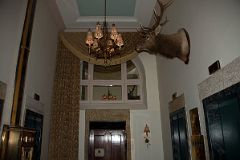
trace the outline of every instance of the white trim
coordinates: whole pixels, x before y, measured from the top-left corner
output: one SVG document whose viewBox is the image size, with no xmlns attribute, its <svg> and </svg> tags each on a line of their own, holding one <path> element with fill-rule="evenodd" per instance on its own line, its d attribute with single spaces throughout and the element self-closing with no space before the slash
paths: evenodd
<svg viewBox="0 0 240 160">
<path fill-rule="evenodd" d="M 80 108 L 81 110 L 90 109 L 125 109 L 138 110 L 147 109 L 147 106 L 143 103 L 117 103 L 119 104 L 110 103 L 106 104 L 108 103 L 81 103 Z"/>
<path fill-rule="evenodd" d="M 89 28 L 94 28 L 94 27 L 98 21 L 103 21 L 103 16 L 99 17 L 92 16 L 88 16 L 84 17 L 85 16 L 80 15 L 78 7 L 76 0 L 57 0 L 56 3 L 63 20 L 65 25 L 68 30 L 69 31 L 73 29 L 79 29 L 87 31 L 86 29 Z M 116 16 L 108 17 L 107 21 L 110 22 L 114 22 L 117 26 L 118 28 L 122 28 L 126 30 L 130 30 L 132 31 L 139 27 L 139 24 L 143 24 L 144 26 L 148 26 L 152 17 L 153 11 L 153 9 L 156 3 L 156 0 L 136 0 L 134 15 L 132 16 L 122 16 L 114 17 Z"/>
<path fill-rule="evenodd" d="M 117 22 L 117 21 L 129 23 L 137 23 L 137 19 L 135 17 L 127 16 L 120 16 L 122 17 L 116 16 L 108 16 L 107 15 L 106 20 L 108 23 L 109 24 Z M 80 17 L 75 21 L 78 22 L 94 22 L 96 26 L 96 22 L 103 22 L 105 20 L 103 16 L 83 16 L 85 17 Z"/>
<path fill-rule="evenodd" d="M 136 67 L 137 71 L 138 71 L 139 79 L 127 79 L 127 69 L 126 62 L 121 64 L 121 80 L 93 80 L 93 75 L 94 65 L 89 63 L 88 66 L 88 72 L 89 80 L 81 80 L 80 85 L 83 86 L 88 86 L 88 99 L 86 100 L 80 100 L 80 108 L 83 109 L 147 109 L 146 95 L 145 72 L 142 64 L 139 58 L 136 58 L 132 60 L 132 61 Z M 96 86 L 108 86 L 110 85 L 116 85 L 121 86 L 122 90 L 122 98 L 121 100 L 111 101 L 97 100 L 93 100 L 93 87 Z M 127 86 L 129 85 L 137 85 L 139 90 L 140 96 L 140 100 L 128 100 L 128 91 Z"/>
</svg>

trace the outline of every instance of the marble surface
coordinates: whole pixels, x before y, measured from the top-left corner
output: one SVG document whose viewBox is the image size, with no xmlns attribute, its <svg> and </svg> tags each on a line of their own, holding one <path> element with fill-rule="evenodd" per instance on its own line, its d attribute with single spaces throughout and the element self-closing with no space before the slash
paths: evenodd
<svg viewBox="0 0 240 160">
<path fill-rule="evenodd" d="M 180 109 L 185 107 L 185 99 L 184 94 L 181 95 L 175 98 L 171 101 L 169 103 L 169 112 L 171 113 L 176 111 Z"/>
<path fill-rule="evenodd" d="M 219 70 L 212 75 L 207 79 L 202 82 L 198 85 L 199 95 L 201 101 L 205 98 L 210 96 L 213 94 L 218 92 L 235 84 L 239 82 L 240 82 L 240 56 L 233 61 L 227 65 L 223 68 Z"/>
</svg>

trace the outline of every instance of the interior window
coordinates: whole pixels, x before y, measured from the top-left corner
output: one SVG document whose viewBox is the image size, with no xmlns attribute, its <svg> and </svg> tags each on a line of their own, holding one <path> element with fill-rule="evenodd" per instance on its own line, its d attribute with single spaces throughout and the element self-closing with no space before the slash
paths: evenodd
<svg viewBox="0 0 240 160">
<path fill-rule="evenodd" d="M 88 100 L 88 86 L 86 85 L 81 85 L 81 89 L 80 92 L 81 96 L 81 100 Z"/>
<path fill-rule="evenodd" d="M 84 61 L 81 61 L 80 65 L 81 69 L 81 79 L 83 80 L 87 80 L 88 78 L 88 63 Z"/>
<path fill-rule="evenodd" d="M 141 92 L 140 94 L 140 89 L 139 85 L 127 85 L 128 95 L 128 100 L 140 100 L 140 96 Z"/>
<path fill-rule="evenodd" d="M 132 61 L 127 61 L 127 79 L 139 79 L 139 75 L 137 69 L 135 65 Z"/>
<path fill-rule="evenodd" d="M 133 106 L 144 106 L 144 98 L 146 97 L 145 93 L 145 88 L 143 88 L 143 81 L 142 77 L 146 77 L 144 75 L 138 67 L 140 66 L 135 62 L 130 60 L 124 63 L 116 65 L 106 66 L 96 65 L 85 62 L 81 62 L 81 79 L 80 83 L 81 87 L 81 93 L 80 98 L 81 109 L 94 108 L 94 109 L 103 108 L 107 108 L 108 106 L 116 108 L 121 108 L 117 106 L 119 106 L 127 108 L 131 108 Z M 125 107 L 129 105 L 131 107 Z"/>
<path fill-rule="evenodd" d="M 104 66 L 98 65 L 94 65 L 93 79 L 96 80 L 121 80 L 121 65 L 119 64 L 120 65 Z"/>
<path fill-rule="evenodd" d="M 93 100 L 98 100 L 111 101 L 122 100 L 122 86 L 118 85 L 112 85 L 108 86 L 93 86 Z"/>
</svg>

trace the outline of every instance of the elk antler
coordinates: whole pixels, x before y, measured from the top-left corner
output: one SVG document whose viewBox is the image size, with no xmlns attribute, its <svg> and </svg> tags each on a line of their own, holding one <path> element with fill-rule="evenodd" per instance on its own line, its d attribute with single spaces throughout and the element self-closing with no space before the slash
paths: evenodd
<svg viewBox="0 0 240 160">
<path fill-rule="evenodd" d="M 168 21 L 167 16 L 165 20 L 163 20 L 165 21 L 161 23 L 161 22 L 164 12 L 166 9 L 167 8 L 173 3 L 173 0 L 170 1 L 164 4 L 159 0 L 157 0 L 158 5 L 159 4 L 160 9 L 160 13 L 159 16 L 154 8 L 154 20 L 155 22 L 152 27 L 147 27 L 140 25 L 141 29 L 138 29 L 138 32 L 142 33 L 142 34 L 154 31 L 159 25 L 161 26 L 165 25 Z"/>
<path fill-rule="evenodd" d="M 172 1 L 170 1 L 165 4 L 164 4 L 159 0 L 157 0 L 158 3 L 160 7 L 160 15 L 157 15 L 155 8 L 154 11 L 154 16 L 155 22 L 153 26 L 152 25 L 151 29 L 154 30 L 159 26 L 157 25 L 161 25 L 161 26 L 167 23 L 168 19 L 167 21 L 167 17 L 163 23 L 161 23 L 161 22 L 164 12 L 166 9 L 167 8 L 174 2 Z"/>
<path fill-rule="evenodd" d="M 148 52 L 148 53 L 157 55 L 159 54 L 164 56 L 167 58 L 178 58 L 184 62 L 186 64 L 188 64 L 189 60 L 190 50 L 190 40 L 188 32 L 184 29 L 180 29 L 177 33 L 173 34 L 168 34 L 168 35 L 160 33 L 161 29 L 161 27 L 167 23 L 168 21 L 167 16 L 164 21 L 162 21 L 163 15 L 165 11 L 173 2 L 173 0 L 171 0 L 168 2 L 164 4 L 159 0 L 157 0 L 157 2 L 160 8 L 160 12 L 158 16 L 156 10 L 154 10 L 154 24 L 150 27 L 145 27 L 141 25 L 139 30 L 138 28 L 139 33 L 145 37 L 145 39 L 143 43 L 136 46 L 136 51 L 140 53 L 141 52 Z"/>
</svg>

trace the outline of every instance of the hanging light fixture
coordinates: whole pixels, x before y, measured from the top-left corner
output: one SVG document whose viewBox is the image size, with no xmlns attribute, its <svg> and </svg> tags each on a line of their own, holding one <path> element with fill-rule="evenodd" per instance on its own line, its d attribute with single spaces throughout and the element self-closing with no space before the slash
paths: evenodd
<svg viewBox="0 0 240 160">
<path fill-rule="evenodd" d="M 119 55 L 122 47 L 124 44 L 121 34 L 118 33 L 115 24 L 112 24 L 111 33 L 108 32 L 108 25 L 106 21 L 106 0 L 105 1 L 105 12 L 103 26 L 98 22 L 96 26 L 96 29 L 94 34 L 93 34 L 90 28 L 89 30 L 86 37 L 86 43 L 88 46 L 88 53 L 97 59 L 104 59 L 104 64 L 107 65 L 109 61 L 110 62 L 112 57 L 116 55 Z"/>
</svg>

